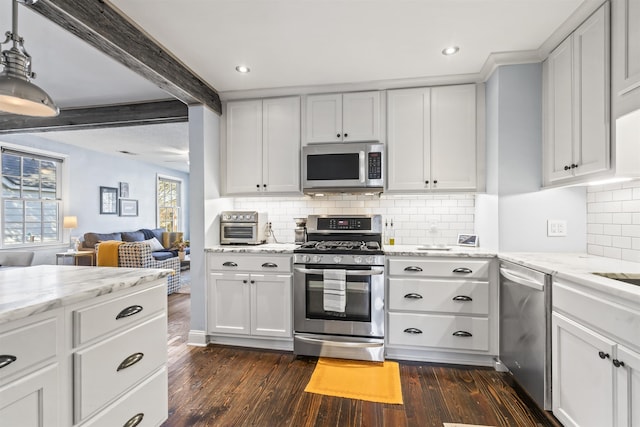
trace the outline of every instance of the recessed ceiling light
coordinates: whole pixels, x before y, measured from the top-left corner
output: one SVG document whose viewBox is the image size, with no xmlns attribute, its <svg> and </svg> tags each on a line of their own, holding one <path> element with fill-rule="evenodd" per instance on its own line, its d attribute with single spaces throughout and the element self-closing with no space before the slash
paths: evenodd
<svg viewBox="0 0 640 427">
<path fill-rule="evenodd" d="M 450 46 L 452 47 L 448 47 L 442 50 L 442 54 L 446 56 L 454 55 L 455 54 L 459 51 L 459 47 L 457 46 Z"/>
<path fill-rule="evenodd" d="M 247 66 L 241 65 L 237 66 L 235 67 L 237 68 L 235 68 L 237 72 L 245 74 L 249 72 L 250 72 L 250 70 Z"/>
</svg>

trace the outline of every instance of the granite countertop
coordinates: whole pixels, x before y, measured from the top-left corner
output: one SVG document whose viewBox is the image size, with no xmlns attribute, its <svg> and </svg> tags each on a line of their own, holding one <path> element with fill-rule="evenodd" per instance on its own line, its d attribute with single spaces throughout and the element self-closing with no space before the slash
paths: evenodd
<svg viewBox="0 0 640 427">
<path fill-rule="evenodd" d="M 167 277 L 172 270 L 162 269 L 144 269 L 113 267 L 88 267 L 45 265 L 28 267 L 0 269 L 0 324 L 86 300 L 102 295 L 144 284 L 159 278 Z"/>
<path fill-rule="evenodd" d="M 553 275 L 556 278 L 577 282 L 595 290 L 640 304 L 640 286 L 635 285 L 599 276 L 591 273 L 619 273 L 635 275 L 640 274 L 640 263 L 609 258 L 581 253 L 500 253 L 498 258 Z"/>
<path fill-rule="evenodd" d="M 243 253 L 262 254 L 260 253 L 269 254 L 292 254 L 294 249 L 300 246 L 299 244 L 289 243 L 266 243 L 268 244 L 254 245 L 221 245 L 205 248 L 205 252 L 214 253 Z"/>
<path fill-rule="evenodd" d="M 497 255 L 496 251 L 492 251 L 484 248 L 457 246 L 446 246 L 449 250 L 444 250 L 440 247 L 433 248 L 423 245 L 384 245 L 383 249 L 386 256 L 401 256 L 434 257 L 494 257 Z"/>
</svg>

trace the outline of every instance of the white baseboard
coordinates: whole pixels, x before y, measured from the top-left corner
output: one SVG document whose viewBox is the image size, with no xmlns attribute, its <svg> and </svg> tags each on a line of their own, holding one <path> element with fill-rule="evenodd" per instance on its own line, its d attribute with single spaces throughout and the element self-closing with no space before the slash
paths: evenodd
<svg viewBox="0 0 640 427">
<path fill-rule="evenodd" d="M 208 343 L 207 335 L 206 335 L 205 331 L 197 330 L 190 330 L 188 336 L 188 340 L 187 345 L 194 346 L 202 347 L 206 347 Z"/>
</svg>

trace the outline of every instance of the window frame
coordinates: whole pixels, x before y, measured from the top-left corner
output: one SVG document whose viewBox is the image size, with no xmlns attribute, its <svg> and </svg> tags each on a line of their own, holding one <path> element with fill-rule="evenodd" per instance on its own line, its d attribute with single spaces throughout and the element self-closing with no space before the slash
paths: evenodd
<svg viewBox="0 0 640 427">
<path fill-rule="evenodd" d="M 178 194 L 176 198 L 177 202 L 177 213 L 176 230 L 166 230 L 169 231 L 187 231 L 178 229 L 184 225 L 183 191 L 184 187 L 184 179 L 170 175 L 158 174 L 156 176 L 156 192 L 155 196 L 156 202 L 156 227 L 161 227 L 161 218 L 160 209 L 166 206 L 164 205 L 160 206 L 160 200 L 159 193 L 161 181 L 171 181 L 178 184 Z"/>
<path fill-rule="evenodd" d="M 31 156 L 44 160 L 50 160 L 59 162 L 58 171 L 56 178 L 56 197 L 51 199 L 36 198 L 32 199 L 4 197 L 3 193 L 0 193 L 0 228 L 0 249 L 11 249 L 60 246 L 65 243 L 65 231 L 63 227 L 63 219 L 66 214 L 65 207 L 67 203 L 69 166 L 68 163 L 69 156 L 58 152 L 49 151 L 22 145 L 0 142 L 0 154 L 7 151 L 23 158 Z M 24 234 L 22 243 L 9 244 L 5 243 L 6 224 L 4 212 L 4 204 L 6 200 L 18 200 L 22 201 L 27 200 L 43 202 L 51 202 L 57 204 L 57 217 L 55 222 L 57 227 L 57 239 L 48 241 L 28 242 Z M 26 223 L 25 218 L 26 212 L 23 212 L 23 230 Z M 0 155 L 0 169 L 2 167 L 2 156 Z M 41 218 L 41 225 L 44 221 Z"/>
</svg>

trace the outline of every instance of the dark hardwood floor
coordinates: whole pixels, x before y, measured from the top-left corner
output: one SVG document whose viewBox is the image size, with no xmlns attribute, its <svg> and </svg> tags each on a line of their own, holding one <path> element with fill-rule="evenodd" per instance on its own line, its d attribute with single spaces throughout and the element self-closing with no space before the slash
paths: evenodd
<svg viewBox="0 0 640 427">
<path fill-rule="evenodd" d="M 443 422 L 515 427 L 554 426 L 560 425 L 551 421 L 521 393 L 510 385 L 510 376 L 491 369 L 441 365 L 400 361 L 400 368 L 404 405 L 383 404 L 312 394 L 303 391 L 315 367 L 316 358 L 297 358 L 290 353 L 222 346 L 190 347 L 185 344 L 189 328 L 190 294 L 178 293 L 169 296 L 169 418 L 162 426 L 423 426 L 443 427 Z"/>
</svg>

